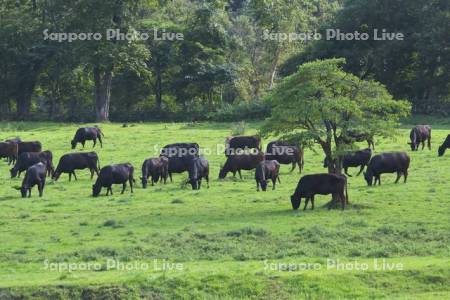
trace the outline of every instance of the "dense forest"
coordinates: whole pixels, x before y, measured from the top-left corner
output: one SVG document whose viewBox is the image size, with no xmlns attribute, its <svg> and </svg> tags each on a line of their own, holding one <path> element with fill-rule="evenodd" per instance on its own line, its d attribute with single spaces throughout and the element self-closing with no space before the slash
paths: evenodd
<svg viewBox="0 0 450 300">
<path fill-rule="evenodd" d="M 302 64 L 319 59 L 342 57 L 346 59 L 345 70 L 362 79 L 373 79 L 381 82 L 396 99 L 406 99 L 410 101 L 415 112 L 447 114 L 450 110 L 450 0 L 275 0 L 271 1 L 261 0 L 116 0 L 112 1 L 94 0 L 4 0 L 0 4 L 0 119 L 18 120 L 99 121 L 176 120 L 200 120 L 209 119 L 222 121 L 266 117 L 271 109 L 265 97 L 282 78 L 294 73 Z M 268 38 L 272 36 L 283 37 L 280 33 L 323 33 L 329 28 L 337 28 L 345 32 L 372 32 L 376 29 L 404 33 L 404 40 L 331 40 Z M 108 30 L 135 38 L 106 38 Z M 76 33 L 77 38 L 70 41 L 60 33 Z M 90 36 L 86 33 L 101 33 L 103 37 Z M 141 33 L 146 33 L 150 38 L 143 38 Z"/>
</svg>

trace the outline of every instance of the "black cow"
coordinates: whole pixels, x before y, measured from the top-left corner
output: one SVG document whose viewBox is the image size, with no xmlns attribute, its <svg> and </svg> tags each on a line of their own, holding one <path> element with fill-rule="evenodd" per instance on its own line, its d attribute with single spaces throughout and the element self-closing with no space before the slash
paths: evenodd
<svg viewBox="0 0 450 300">
<path fill-rule="evenodd" d="M 371 148 L 367 148 L 367 149 L 349 152 L 342 155 L 342 161 L 344 172 L 347 176 L 352 177 L 348 172 L 348 168 L 351 167 L 360 167 L 360 169 L 357 175 L 358 176 L 362 173 L 364 169 L 368 164 L 370 160 L 372 155 L 372 151 Z M 327 158 L 325 158 L 324 161 L 324 168 L 327 168 L 329 166 L 329 162 Z"/>
<path fill-rule="evenodd" d="M 98 177 L 95 183 L 92 188 L 93 190 L 93 196 L 96 197 L 100 194 L 102 187 L 106 187 L 107 189 L 106 195 L 113 194 L 112 187 L 113 184 L 123 184 L 122 193 L 123 194 L 125 190 L 127 182 L 128 181 L 131 189 L 131 193 L 133 193 L 134 171 L 133 166 L 129 163 L 125 163 L 123 164 L 119 164 L 106 166 L 101 169 Z"/>
<path fill-rule="evenodd" d="M 5 140 L 5 142 L 9 142 L 18 143 L 22 142 L 21 138 L 17 137 L 13 138 L 12 138 Z"/>
<path fill-rule="evenodd" d="M 26 197 L 28 192 L 28 197 L 31 197 L 31 190 L 36 184 L 38 187 L 39 197 L 43 197 L 43 191 L 45 186 L 46 174 L 46 170 L 47 168 L 45 164 L 41 162 L 33 165 L 28 168 L 20 189 L 21 191 L 22 198 Z"/>
<path fill-rule="evenodd" d="M 361 132 L 354 130 L 350 130 L 346 132 L 346 135 L 341 137 L 342 141 L 346 144 L 350 144 L 354 142 L 361 142 L 365 141 L 368 143 L 368 147 L 373 149 L 374 150 L 375 150 L 374 139 L 373 135 L 366 133 Z"/>
<path fill-rule="evenodd" d="M 439 148 L 438 150 L 438 154 L 440 157 L 444 155 L 446 150 L 450 148 L 450 136 L 449 134 L 443 143 Z"/>
<path fill-rule="evenodd" d="M 300 206 L 302 198 L 305 198 L 305 203 L 304 210 L 305 210 L 310 199 L 312 205 L 311 209 L 314 209 L 314 199 L 315 195 L 327 195 L 332 194 L 334 198 L 338 198 L 341 203 L 342 210 L 348 202 L 347 179 L 344 175 L 331 174 L 327 174 L 322 174 L 305 175 L 301 178 L 294 193 L 291 197 L 291 203 L 294 210 L 297 210 Z"/>
<path fill-rule="evenodd" d="M 225 155 L 227 156 L 232 155 L 241 154 L 241 152 L 247 149 L 256 149 L 261 152 L 261 138 L 258 136 L 235 136 L 233 137 L 231 136 L 226 138 L 225 143 Z"/>
<path fill-rule="evenodd" d="M 232 155 L 228 156 L 224 166 L 221 169 L 219 175 L 219 179 L 225 178 L 228 172 L 232 172 L 234 177 L 237 171 L 242 180 L 241 170 L 251 170 L 255 169 L 260 162 L 264 160 L 264 152 L 259 152 L 255 154 L 251 153 L 240 154 L 238 155 Z"/>
<path fill-rule="evenodd" d="M 165 185 L 168 177 L 169 160 L 166 156 L 162 156 L 158 158 L 153 158 L 145 160 L 142 166 L 142 175 L 141 179 L 143 188 L 146 188 L 148 183 L 148 178 L 152 177 L 151 178 L 151 182 L 152 186 L 159 181 L 160 177 L 162 182 L 163 180 Z"/>
<path fill-rule="evenodd" d="M 202 178 L 206 178 L 205 179 L 207 183 L 207 187 L 209 188 L 209 163 L 207 159 L 203 156 L 199 156 L 194 158 L 190 160 L 188 169 L 189 177 L 189 182 L 191 185 L 193 190 L 199 190 L 201 187 Z"/>
<path fill-rule="evenodd" d="M 86 140 L 92 140 L 93 142 L 93 147 L 95 147 L 96 146 L 97 138 L 100 143 L 101 148 L 102 146 L 102 136 L 105 136 L 104 135 L 100 128 L 96 127 L 84 127 L 78 129 L 72 141 L 71 142 L 72 149 L 76 148 L 77 143 L 81 143 L 84 149 Z"/>
<path fill-rule="evenodd" d="M 424 149 L 425 145 L 425 141 L 427 141 L 428 148 L 431 150 L 431 127 L 427 125 L 418 125 L 412 129 L 410 133 L 410 142 L 408 143 L 411 147 L 412 152 L 413 151 L 418 151 L 420 143 L 421 145 L 422 143 L 422 150 Z"/>
<path fill-rule="evenodd" d="M 18 155 L 19 155 L 26 152 L 41 152 L 42 150 L 42 146 L 41 142 L 37 141 L 31 141 L 29 142 L 19 142 L 18 145 Z"/>
<path fill-rule="evenodd" d="M 45 164 L 47 169 L 48 175 L 49 176 L 54 173 L 54 169 L 52 159 L 53 156 L 51 151 L 45 151 L 41 152 L 27 152 L 20 154 L 16 163 L 10 171 L 11 175 L 11 178 L 15 178 L 16 176 L 20 177 L 21 172 L 25 171 L 31 166 L 37 163 L 41 162 Z"/>
<path fill-rule="evenodd" d="M 268 144 L 266 149 L 265 160 L 275 160 L 281 164 L 292 164 L 292 168 L 290 172 L 294 171 L 297 164 L 298 166 L 300 174 L 304 166 L 304 161 L 303 150 L 296 146 L 283 141 L 273 141 Z"/>
<path fill-rule="evenodd" d="M 60 159 L 57 167 L 52 177 L 56 182 L 62 173 L 69 173 L 69 181 L 71 181 L 72 174 L 74 177 L 77 181 L 75 170 L 89 169 L 91 173 L 91 180 L 95 174 L 93 173 L 99 174 L 99 161 L 98 156 L 96 152 L 89 152 L 85 153 L 72 153 L 63 155 Z"/>
<path fill-rule="evenodd" d="M 8 165 L 12 165 L 11 164 L 16 162 L 18 155 L 18 144 L 14 142 L 0 142 L 0 158 L 7 158 L 8 160 Z"/>
<path fill-rule="evenodd" d="M 367 168 L 367 172 L 364 173 L 365 181 L 366 179 L 368 185 L 372 186 L 373 182 L 373 178 L 376 178 L 374 183 L 376 186 L 377 180 L 380 186 L 381 184 L 381 174 L 388 173 L 397 173 L 397 178 L 395 182 L 397 184 L 402 174 L 404 177 L 404 182 L 406 183 L 408 175 L 408 170 L 410 163 L 410 158 L 407 153 L 403 152 L 395 152 L 391 153 L 383 153 L 376 155 L 371 159 Z"/>
<path fill-rule="evenodd" d="M 163 147 L 160 155 L 168 157 L 184 157 L 188 156 L 195 157 L 199 155 L 199 151 L 200 147 L 199 147 L 198 143 L 173 143 L 175 144 L 170 144 Z"/>
<path fill-rule="evenodd" d="M 163 156 L 167 157 L 169 161 L 168 169 L 168 173 L 171 183 L 172 181 L 172 173 L 182 173 L 188 170 L 189 165 L 189 161 L 199 155 L 199 145 L 196 143 L 176 143 L 174 144 L 170 144 L 165 146 L 161 151 L 160 157 Z"/>
<path fill-rule="evenodd" d="M 260 162 L 256 168 L 255 173 L 255 177 L 257 189 L 258 192 L 261 186 L 262 191 L 266 191 L 267 187 L 267 183 L 269 179 L 272 180 L 273 186 L 272 190 L 276 190 L 275 189 L 277 178 L 280 184 L 279 172 L 280 168 L 280 164 L 275 160 L 265 160 Z"/>
</svg>

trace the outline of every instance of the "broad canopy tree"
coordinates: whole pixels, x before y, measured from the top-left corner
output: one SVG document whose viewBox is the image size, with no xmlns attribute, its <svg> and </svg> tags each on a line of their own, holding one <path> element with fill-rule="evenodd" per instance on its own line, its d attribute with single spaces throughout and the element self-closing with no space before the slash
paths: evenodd
<svg viewBox="0 0 450 300">
<path fill-rule="evenodd" d="M 400 118 L 408 115 L 411 109 L 409 102 L 400 100 L 394 100 L 384 86 L 374 81 L 365 81 L 342 70 L 345 60 L 341 58 L 310 62 L 300 66 L 297 72 L 285 78 L 267 97 L 272 106 L 272 115 L 263 125 L 261 132 L 264 136 L 273 135 L 278 136 L 282 139 L 294 142 L 303 146 L 311 146 L 315 143 L 319 144 L 329 162 L 329 173 L 341 174 L 342 168 L 342 162 L 338 155 L 355 147 L 354 143 L 349 136 L 349 131 L 367 134 L 375 136 L 387 136 L 391 135 Z M 351 143 L 347 144 L 350 138 Z"/>
</svg>

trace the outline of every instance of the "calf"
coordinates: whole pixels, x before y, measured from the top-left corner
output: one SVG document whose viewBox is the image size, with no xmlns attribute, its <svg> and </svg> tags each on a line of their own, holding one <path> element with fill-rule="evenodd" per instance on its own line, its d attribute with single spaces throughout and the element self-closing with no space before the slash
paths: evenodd
<svg viewBox="0 0 450 300">
<path fill-rule="evenodd" d="M 449 134 L 441 146 L 439 147 L 438 152 L 439 157 L 443 156 L 445 153 L 446 149 L 449 149 L 450 147 L 450 136 Z"/>
<path fill-rule="evenodd" d="M 264 160 L 264 152 L 259 152 L 255 154 L 252 153 L 236 155 L 232 155 L 228 156 L 224 166 L 221 169 L 219 175 L 219 179 L 225 178 L 228 172 L 232 172 L 234 177 L 237 171 L 242 180 L 241 170 L 251 170 L 255 169 L 260 162 Z"/>
<path fill-rule="evenodd" d="M 256 168 L 255 173 L 255 177 L 257 189 L 258 193 L 261 186 L 262 191 L 266 191 L 267 187 L 267 182 L 270 178 L 272 180 L 273 186 L 272 190 L 276 190 L 275 189 L 277 178 L 280 183 L 279 174 L 280 164 L 275 160 L 265 160 L 261 162 L 260 162 Z"/>
<path fill-rule="evenodd" d="M 392 153 L 383 153 L 376 155 L 371 159 L 367 168 L 367 172 L 364 173 L 365 180 L 370 187 L 373 183 L 373 178 L 375 178 L 375 186 L 378 180 L 379 185 L 381 185 L 381 174 L 386 173 L 397 173 L 397 178 L 395 182 L 397 184 L 402 174 L 404 177 L 404 182 L 406 183 L 408 175 L 408 170 L 410 163 L 410 158 L 407 153 L 403 152 L 394 152 Z"/>
<path fill-rule="evenodd" d="M 239 154 L 242 151 L 248 149 L 256 149 L 261 152 L 261 138 L 258 136 L 236 136 L 234 137 L 227 137 L 225 141 L 225 149 L 226 147 L 225 154 L 226 156 Z"/>
<path fill-rule="evenodd" d="M 102 136 L 105 136 L 104 135 L 100 128 L 96 127 L 84 127 L 77 130 L 73 139 L 71 142 L 72 149 L 76 148 L 77 143 L 81 143 L 84 149 L 86 140 L 92 140 L 93 142 L 93 147 L 95 147 L 96 146 L 97 138 L 100 143 L 101 148 L 102 146 Z"/>
<path fill-rule="evenodd" d="M 206 178 L 205 179 L 207 183 L 207 187 L 209 188 L 209 163 L 204 156 L 199 156 L 201 157 L 197 157 L 190 160 L 188 169 L 189 177 L 189 182 L 191 185 L 193 190 L 199 190 L 201 187 L 202 178 Z"/>
<path fill-rule="evenodd" d="M 28 197 L 31 197 L 31 190 L 36 184 L 38 187 L 39 197 L 43 197 L 43 191 L 45 186 L 46 174 L 46 170 L 47 168 L 45 164 L 41 162 L 33 165 L 28 168 L 20 189 L 21 191 L 22 198 L 26 197 L 28 192 Z"/>
<path fill-rule="evenodd" d="M 123 184 L 122 193 L 123 194 L 125 190 L 127 181 L 129 182 L 132 194 L 133 192 L 133 184 L 134 180 L 133 176 L 134 174 L 134 170 L 133 166 L 129 163 L 125 163 L 123 164 L 119 164 L 106 166 L 101 169 L 98 177 L 95 183 L 92 188 L 93 192 L 93 196 L 96 197 L 100 194 L 102 187 L 106 187 L 107 189 L 106 195 L 113 194 L 112 189 L 113 184 Z"/>
<path fill-rule="evenodd" d="M 26 152 L 41 152 L 42 150 L 42 146 L 41 142 L 37 141 L 31 141 L 29 142 L 19 142 L 18 145 L 18 155 L 19 155 Z"/>
<path fill-rule="evenodd" d="M 298 166 L 300 174 L 304 165 L 304 161 L 303 150 L 296 146 L 283 141 L 274 141 L 267 144 L 265 159 L 268 160 L 275 160 L 281 164 L 292 164 L 292 169 L 289 171 L 291 172 L 295 170 L 297 164 Z"/>
<path fill-rule="evenodd" d="M 151 178 L 151 182 L 152 186 L 159 181 L 160 177 L 165 185 L 168 177 L 169 159 L 163 156 L 158 158 L 153 158 L 145 160 L 142 166 L 142 175 L 141 179 L 143 188 L 146 189 L 148 182 L 148 178 L 152 177 Z"/>
<path fill-rule="evenodd" d="M 372 150 L 369 148 L 366 149 L 357 151 L 354 151 L 343 154 L 341 158 L 344 170 L 344 172 L 347 176 L 352 177 L 348 172 L 348 168 L 351 167 L 360 167 L 360 169 L 357 175 L 358 176 L 362 173 L 364 169 L 368 164 L 372 155 Z M 329 165 L 329 161 L 326 157 L 324 160 L 324 168 L 327 168 Z"/>
<path fill-rule="evenodd" d="M 301 178 L 294 193 L 291 197 L 291 203 L 294 210 L 297 210 L 300 206 L 302 198 L 305 198 L 305 203 L 304 210 L 306 210 L 307 204 L 311 200 L 312 209 L 314 209 L 314 199 L 315 195 L 327 195 L 332 194 L 334 199 L 338 198 L 341 204 L 343 210 L 348 202 L 347 179 L 344 175 L 330 174 L 314 174 L 312 175 L 306 175 Z"/>
<path fill-rule="evenodd" d="M 21 172 L 25 171 L 31 166 L 37 163 L 41 162 L 45 164 L 47 169 L 48 176 L 54 173 L 54 169 L 52 159 L 52 151 L 44 151 L 42 152 L 27 152 L 20 154 L 14 166 L 10 171 L 11 175 L 11 178 L 15 178 L 16 176 L 20 177 Z"/>
<path fill-rule="evenodd" d="M 0 142 L 0 158 L 7 158 L 8 160 L 8 165 L 12 165 L 11 164 L 16 162 L 18 155 L 18 144 L 13 142 Z"/>
<path fill-rule="evenodd" d="M 419 145 L 422 144 L 422 150 L 424 149 L 425 145 L 425 141 L 427 141 L 428 147 L 431 151 L 431 127 L 427 125 L 418 125 L 412 129 L 410 133 L 410 142 L 408 143 L 411 147 L 412 152 L 413 151 L 418 151 Z"/>
<path fill-rule="evenodd" d="M 99 161 L 98 156 L 96 152 L 89 152 L 85 153 L 72 153 L 63 155 L 60 159 L 56 169 L 52 177 L 56 182 L 62 173 L 69 173 L 69 181 L 71 181 L 72 174 L 74 177 L 77 181 L 75 170 L 89 169 L 91 174 L 91 180 L 95 174 L 93 173 L 99 174 Z"/>
</svg>

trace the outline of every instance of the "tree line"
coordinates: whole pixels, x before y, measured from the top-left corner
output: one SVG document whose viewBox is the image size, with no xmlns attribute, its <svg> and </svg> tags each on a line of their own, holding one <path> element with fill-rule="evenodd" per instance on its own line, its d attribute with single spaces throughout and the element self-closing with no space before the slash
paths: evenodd
<svg viewBox="0 0 450 300">
<path fill-rule="evenodd" d="M 383 83 L 394 97 L 411 100 L 415 111 L 432 113 L 448 109 L 449 92 L 450 42 L 448 38 L 450 9 L 448 1 L 383 0 L 227 0 L 118 0 L 110 1 L 90 0 L 60 1 L 44 0 L 5 0 L 0 3 L 0 115 L 1 119 L 28 120 L 37 119 L 66 121 L 199 120 L 207 118 L 260 117 L 267 115 L 269 102 L 263 101 L 283 78 L 296 72 L 300 65 L 313 60 L 337 57 L 346 57 L 344 69 L 361 79 L 373 79 Z M 340 28 L 346 31 L 368 32 L 377 27 L 405 33 L 405 41 L 292 41 L 263 38 L 269 33 L 320 32 L 328 28 Z M 145 32 L 151 36 L 146 40 L 108 40 L 104 38 L 97 40 L 54 41 L 44 37 L 44 33 L 85 32 L 98 32 L 104 35 L 107 29 L 118 30 L 122 33 Z M 181 34 L 183 39 L 153 39 L 154 31 Z"/>
</svg>

